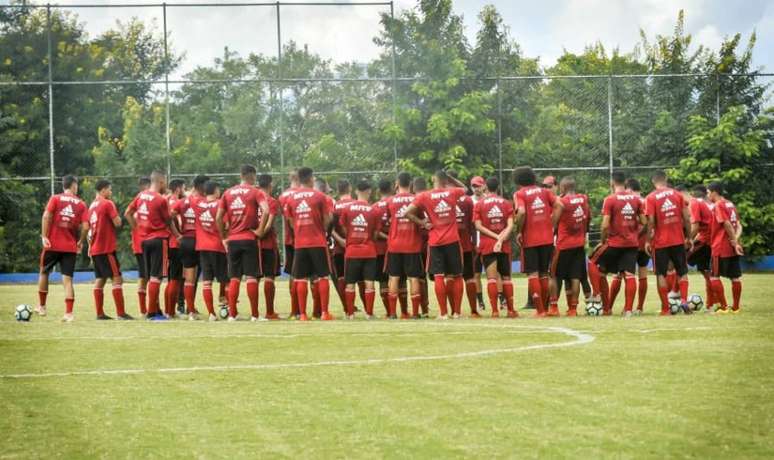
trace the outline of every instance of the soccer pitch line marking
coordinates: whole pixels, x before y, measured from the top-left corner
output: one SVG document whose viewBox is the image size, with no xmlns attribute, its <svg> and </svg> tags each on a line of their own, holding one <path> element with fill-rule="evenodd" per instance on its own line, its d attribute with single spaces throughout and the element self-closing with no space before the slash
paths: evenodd
<svg viewBox="0 0 774 460">
<path fill-rule="evenodd" d="M 256 364 L 178 367 L 148 369 L 140 368 L 131 369 L 83 370 L 59 372 L 39 373 L 0 374 L 0 379 L 29 379 L 59 377 L 82 376 L 122 375 L 156 373 L 162 374 L 202 372 L 217 372 L 251 370 L 266 370 L 337 366 L 355 366 L 460 359 L 490 356 L 499 354 L 512 353 L 534 350 L 571 347 L 588 344 L 596 340 L 593 335 L 562 327 L 538 326 L 498 326 L 476 325 L 456 325 L 444 327 L 459 327 L 496 328 L 500 329 L 517 328 L 538 329 L 545 333 L 559 333 L 573 338 L 574 340 L 563 342 L 526 345 L 515 347 L 436 355 L 416 356 L 407 356 L 388 358 L 375 358 L 356 360 L 337 360 L 295 363 Z"/>
</svg>

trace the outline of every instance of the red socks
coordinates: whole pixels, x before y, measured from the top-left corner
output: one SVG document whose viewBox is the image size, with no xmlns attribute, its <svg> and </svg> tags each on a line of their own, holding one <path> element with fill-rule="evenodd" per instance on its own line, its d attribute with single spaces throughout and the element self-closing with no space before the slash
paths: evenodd
<svg viewBox="0 0 774 460">
<path fill-rule="evenodd" d="M 148 298 L 149 296 L 147 312 L 149 316 L 153 316 L 160 313 L 159 306 L 160 284 L 160 280 L 156 279 L 150 279 L 147 284 Z"/>
<path fill-rule="evenodd" d="M 297 302 L 298 314 L 306 316 L 306 312 L 308 292 L 308 280 L 294 280 Z"/>
<path fill-rule="evenodd" d="M 354 315 L 354 306 L 356 294 L 354 289 L 350 290 L 345 289 L 344 293 L 345 303 L 345 311 L 348 316 Z M 365 312 L 368 313 L 368 311 Z"/>
<path fill-rule="evenodd" d="M 689 281 L 688 281 L 687 277 L 685 278 L 681 278 L 678 283 L 679 284 L 679 288 L 681 303 L 686 303 L 687 301 L 689 285 Z"/>
<path fill-rule="evenodd" d="M 322 313 L 328 315 L 329 311 L 330 286 L 328 278 L 322 278 L 318 280 L 317 285 L 318 294 Z"/>
<path fill-rule="evenodd" d="M 398 298 L 398 294 L 396 293 L 388 293 L 388 316 L 391 317 L 396 316 Z"/>
<path fill-rule="evenodd" d="M 503 280 L 502 285 L 503 293 L 506 299 L 506 303 L 508 311 L 514 311 L 514 290 L 512 282 L 509 278 L 508 280 Z"/>
<path fill-rule="evenodd" d="M 385 307 L 385 312 L 390 316 L 389 309 L 388 288 L 380 288 L 380 296 L 384 309 Z"/>
<path fill-rule="evenodd" d="M 477 286 L 475 280 L 466 280 L 465 283 L 465 290 L 471 313 L 477 313 Z"/>
<path fill-rule="evenodd" d="M 114 302 L 116 308 L 116 312 L 118 316 L 122 316 L 126 315 L 125 310 L 124 298 L 123 294 L 122 285 L 114 285 L 112 289 L 112 294 Z"/>
<path fill-rule="evenodd" d="M 611 309 L 614 306 L 616 298 L 620 291 L 621 285 L 621 279 L 620 275 L 616 275 L 612 277 L 612 280 L 609 286 L 609 304 Z"/>
<path fill-rule="evenodd" d="M 103 288 L 98 288 L 94 287 L 93 290 L 93 295 L 95 303 L 96 311 L 97 316 L 104 316 L 104 293 Z"/>
<path fill-rule="evenodd" d="M 39 299 L 39 306 L 45 306 L 46 304 L 48 291 L 38 291 Z"/>
<path fill-rule="evenodd" d="M 438 301 L 440 313 L 441 316 L 444 316 L 448 314 L 447 307 L 447 287 L 445 283 L 444 275 L 434 275 L 434 288 L 436 296 Z"/>
<path fill-rule="evenodd" d="M 676 271 L 672 270 L 668 272 L 666 276 L 667 288 L 669 291 L 676 292 L 678 291 L 677 278 L 678 280 L 677 276 Z"/>
<path fill-rule="evenodd" d="M 176 308 L 179 292 L 179 280 L 173 279 L 167 282 L 164 293 L 164 299 L 165 303 L 164 308 L 167 315 L 171 317 L 175 315 L 175 306 Z"/>
<path fill-rule="evenodd" d="M 641 277 L 638 281 L 638 310 L 643 311 L 644 304 L 648 289 L 648 277 Z"/>
<path fill-rule="evenodd" d="M 210 315 L 215 315 L 214 306 L 214 302 L 211 281 L 204 281 L 203 284 L 203 296 L 205 304 L 207 310 Z"/>
<path fill-rule="evenodd" d="M 492 312 L 497 312 L 499 308 L 498 292 L 496 279 L 487 279 L 487 291 L 489 299 Z"/>
<path fill-rule="evenodd" d="M 290 280 L 288 284 L 289 288 L 291 303 L 291 310 L 290 315 L 295 316 L 299 314 L 299 306 L 296 287 L 294 280 Z"/>
<path fill-rule="evenodd" d="M 528 279 L 529 294 L 532 298 L 538 314 L 543 314 L 545 311 L 543 300 L 542 287 L 541 280 L 536 276 L 530 276 Z"/>
<path fill-rule="evenodd" d="M 713 299 L 720 303 L 722 309 L 727 309 L 728 305 L 726 299 L 724 289 L 722 282 L 719 278 L 713 278 L 711 281 L 713 289 L 714 294 Z"/>
<path fill-rule="evenodd" d="M 72 314 L 74 305 L 74 298 L 67 298 L 65 299 L 66 313 L 71 314 Z"/>
<path fill-rule="evenodd" d="M 367 315 L 372 316 L 373 314 L 373 309 L 375 301 L 375 289 L 365 289 L 364 294 L 364 306 Z M 353 301 L 354 304 L 354 298 Z"/>
<path fill-rule="evenodd" d="M 732 280 L 732 287 L 733 303 L 733 307 L 732 305 L 733 310 L 738 310 L 740 307 L 740 301 L 742 289 L 742 285 L 741 280 Z"/>
<path fill-rule="evenodd" d="M 228 291 L 227 296 L 228 297 L 229 315 L 231 317 L 236 317 L 238 313 L 237 308 L 237 303 L 239 295 L 240 285 L 240 279 L 236 278 L 232 278 L 229 283 Z"/>
<path fill-rule="evenodd" d="M 710 273 L 707 271 L 703 271 L 702 274 L 704 276 L 705 282 L 706 297 L 705 302 L 706 307 L 708 308 L 714 305 L 713 292 L 712 285 L 710 277 Z"/>
<path fill-rule="evenodd" d="M 251 312 L 251 316 L 254 318 L 259 318 L 259 311 L 258 307 L 259 295 L 259 284 L 257 278 L 248 278 L 246 281 L 246 288 L 248 299 L 250 304 Z"/>
<path fill-rule="evenodd" d="M 147 314 L 146 294 L 146 290 L 143 288 L 138 288 L 137 295 L 138 293 L 138 301 L 140 313 L 143 315 Z"/>
<path fill-rule="evenodd" d="M 321 303 L 319 293 L 318 285 L 319 280 L 314 280 L 311 286 L 311 290 L 313 302 L 313 310 L 312 315 L 316 318 L 320 318 L 322 314 Z"/>
<path fill-rule="evenodd" d="M 274 280 L 270 278 L 265 278 L 263 288 L 264 286 L 264 292 L 266 307 L 266 316 L 275 316 L 274 306 L 275 288 Z"/>
<path fill-rule="evenodd" d="M 592 289 L 592 295 L 597 296 L 601 295 L 601 285 L 600 287 L 601 274 L 596 263 L 590 261 L 587 266 L 589 279 Z"/>
<path fill-rule="evenodd" d="M 626 275 L 625 280 L 625 305 L 624 310 L 628 312 L 632 311 L 635 298 L 637 291 L 637 283 L 635 277 L 632 275 Z"/>
<path fill-rule="evenodd" d="M 450 306 L 453 314 L 461 315 L 461 307 L 464 288 L 464 284 L 463 279 L 459 276 L 455 276 L 447 280 L 446 287 L 447 296 L 450 297 Z"/>
<path fill-rule="evenodd" d="M 668 285 L 664 286 L 658 285 L 658 291 L 661 302 L 661 314 L 668 314 L 670 309 L 669 304 L 668 294 L 670 291 Z"/>
<path fill-rule="evenodd" d="M 541 276 L 540 279 L 542 298 L 543 305 L 545 306 L 549 299 L 549 278 L 546 276 Z"/>
<path fill-rule="evenodd" d="M 184 296 L 186 307 L 188 313 L 194 313 L 195 309 L 195 302 L 196 284 L 189 282 L 184 282 Z"/>
<path fill-rule="evenodd" d="M 408 294 L 407 290 L 403 288 L 399 290 L 398 297 L 399 302 L 402 316 L 403 315 L 408 315 Z"/>
</svg>

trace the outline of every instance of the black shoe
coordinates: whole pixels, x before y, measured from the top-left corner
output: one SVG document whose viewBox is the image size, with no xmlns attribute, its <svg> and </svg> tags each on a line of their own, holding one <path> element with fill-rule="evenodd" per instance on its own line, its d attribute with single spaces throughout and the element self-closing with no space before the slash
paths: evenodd
<svg viewBox="0 0 774 460">
<path fill-rule="evenodd" d="M 107 315 L 103 314 L 104 315 L 98 315 L 96 319 L 99 320 L 112 320 L 113 318 Z"/>
<path fill-rule="evenodd" d="M 392 320 L 396 320 L 398 319 L 397 315 L 390 315 L 389 314 L 388 319 Z"/>
<path fill-rule="evenodd" d="M 119 320 L 135 320 L 133 319 L 135 318 L 130 315 L 125 313 L 122 315 L 120 315 L 116 318 Z"/>
</svg>

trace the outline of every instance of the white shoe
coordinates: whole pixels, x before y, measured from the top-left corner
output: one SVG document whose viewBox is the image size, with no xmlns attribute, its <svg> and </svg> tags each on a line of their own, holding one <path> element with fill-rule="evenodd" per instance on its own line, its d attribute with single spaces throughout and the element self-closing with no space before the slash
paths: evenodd
<svg viewBox="0 0 774 460">
<path fill-rule="evenodd" d="M 625 311 L 623 315 L 624 318 L 631 318 L 633 315 L 632 311 Z"/>
<path fill-rule="evenodd" d="M 209 314 L 208 319 L 208 321 L 213 322 L 218 321 L 218 317 L 217 316 L 213 314 Z"/>
<path fill-rule="evenodd" d="M 353 315 L 346 315 L 345 318 L 347 320 L 354 320 L 355 318 L 355 316 Z"/>
<path fill-rule="evenodd" d="M 71 313 L 65 313 L 63 316 L 61 321 L 64 322 L 70 322 L 74 321 L 74 315 Z"/>
<path fill-rule="evenodd" d="M 268 319 L 264 317 L 259 317 L 251 316 L 251 322 L 261 322 L 268 321 Z"/>
<path fill-rule="evenodd" d="M 374 320 L 377 318 L 373 315 L 367 315 L 366 313 L 366 320 Z"/>
<path fill-rule="evenodd" d="M 40 306 L 40 305 L 35 308 L 35 312 L 39 315 L 41 316 L 45 316 L 47 315 L 47 311 L 45 306 Z"/>
<path fill-rule="evenodd" d="M 455 313 L 452 315 L 452 319 L 460 319 L 461 317 L 461 315 L 457 313 Z"/>
<path fill-rule="evenodd" d="M 435 318 L 438 320 L 448 320 L 450 319 L 448 315 L 439 315 L 439 316 Z"/>
<path fill-rule="evenodd" d="M 638 309 L 635 309 L 633 312 L 634 316 L 640 316 L 642 313 L 642 311 Z"/>
<path fill-rule="evenodd" d="M 233 322 L 237 321 L 238 317 L 239 316 L 233 316 L 235 317 L 229 316 L 227 319 L 228 322 Z"/>
<path fill-rule="evenodd" d="M 188 316 L 188 320 L 191 321 L 196 321 L 199 319 L 197 314 L 193 313 L 189 313 Z"/>
</svg>

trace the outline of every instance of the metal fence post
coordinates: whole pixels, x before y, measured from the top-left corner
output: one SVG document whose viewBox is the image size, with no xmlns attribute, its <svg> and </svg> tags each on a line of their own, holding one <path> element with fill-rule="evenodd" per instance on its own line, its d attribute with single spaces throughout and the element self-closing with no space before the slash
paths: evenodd
<svg viewBox="0 0 774 460">
<path fill-rule="evenodd" d="M 52 196 L 55 192 L 55 175 L 54 152 L 54 132 L 53 109 L 53 90 L 52 59 L 51 15 L 51 4 L 46 4 L 47 18 L 47 49 L 48 71 L 48 110 L 49 132 L 49 152 L 50 174 L 50 192 Z"/>
<path fill-rule="evenodd" d="M 608 115 L 609 153 L 608 164 L 609 174 L 609 178 L 612 179 L 613 171 L 613 135 L 612 112 L 612 76 L 608 76 L 608 98 L 607 105 Z"/>
<path fill-rule="evenodd" d="M 169 88 L 169 67 L 170 65 L 168 49 L 167 12 L 167 3 L 162 3 L 163 13 L 163 23 L 164 45 L 165 69 L 165 130 L 166 150 L 167 172 L 167 177 L 171 177 L 171 150 L 170 127 L 170 111 Z"/>
<path fill-rule="evenodd" d="M 720 117 L 720 88 L 721 83 L 720 79 L 720 75 L 716 73 L 716 103 L 715 112 L 716 118 L 716 125 L 720 124 L 719 123 Z"/>
<path fill-rule="evenodd" d="M 504 186 L 503 177 L 503 160 L 502 137 L 502 123 L 503 125 L 502 106 L 501 81 L 499 77 L 496 82 L 497 88 L 497 103 L 498 109 L 497 113 L 498 133 L 497 131 L 498 139 L 498 157 L 499 179 L 501 190 Z"/>
<path fill-rule="evenodd" d="M 392 53 L 391 57 L 392 71 L 392 116 L 393 126 L 397 123 L 397 92 L 396 57 L 396 52 L 395 39 L 392 26 L 390 32 Z M 397 143 L 397 139 L 393 136 L 393 156 L 394 168 L 397 173 L 399 167 L 398 162 Z M 394 2 L 390 1 L 390 13 L 393 23 L 395 18 L 394 13 Z"/>
<path fill-rule="evenodd" d="M 285 163 L 284 152 L 284 137 L 283 133 L 284 103 L 283 96 L 284 86 L 281 81 L 279 81 L 279 108 L 278 129 L 278 134 L 280 158 L 280 170 L 284 173 Z M 280 8 L 280 2 L 276 1 L 276 6 L 277 46 L 277 76 L 278 80 L 281 80 L 282 76 L 282 44 L 281 31 Z M 281 177 L 281 185 L 284 189 L 284 174 Z"/>
</svg>

